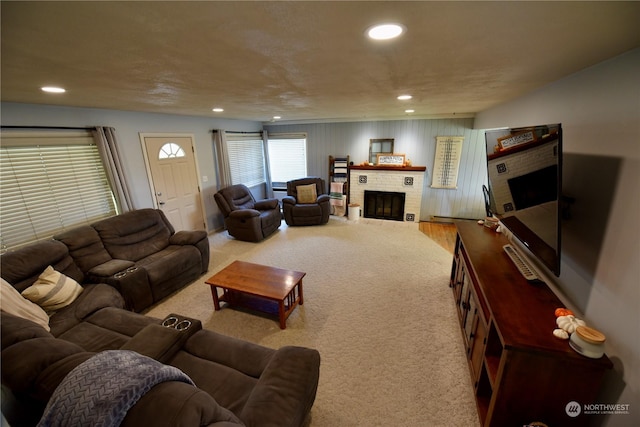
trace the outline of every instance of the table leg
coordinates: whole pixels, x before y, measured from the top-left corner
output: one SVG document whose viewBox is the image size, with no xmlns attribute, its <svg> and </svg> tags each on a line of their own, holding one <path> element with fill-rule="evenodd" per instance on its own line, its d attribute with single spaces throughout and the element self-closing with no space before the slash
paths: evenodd
<svg viewBox="0 0 640 427">
<path fill-rule="evenodd" d="M 279 302 L 279 318 L 280 328 L 282 329 L 286 329 L 286 324 L 285 311 L 284 300 L 280 301 Z"/>
<path fill-rule="evenodd" d="M 302 279 L 301 278 L 298 284 L 299 302 L 300 305 L 303 305 L 304 302 L 303 293 Z"/>
<path fill-rule="evenodd" d="M 216 311 L 220 310 L 220 305 L 216 286 L 210 284 L 212 296 L 213 298 L 214 308 Z"/>
</svg>

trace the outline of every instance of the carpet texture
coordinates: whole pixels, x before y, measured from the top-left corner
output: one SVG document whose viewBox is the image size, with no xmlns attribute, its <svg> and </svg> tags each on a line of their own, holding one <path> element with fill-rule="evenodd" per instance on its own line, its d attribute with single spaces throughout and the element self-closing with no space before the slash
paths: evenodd
<svg viewBox="0 0 640 427">
<path fill-rule="evenodd" d="M 200 319 L 204 328 L 274 348 L 286 345 L 296 345 L 317 348 L 321 355 L 320 381 L 316 400 L 312 410 L 309 425 L 313 427 L 371 426 L 479 426 L 470 377 L 452 293 L 448 285 L 453 256 L 420 232 L 415 224 L 364 220 L 354 222 L 332 216 L 327 225 L 310 227 L 288 227 L 284 224 L 275 234 L 258 244 L 238 241 L 222 231 L 211 236 L 211 260 L 208 272 L 200 279 L 145 313 L 160 319 L 173 312 Z M 223 306 L 221 311 L 214 312 L 210 289 L 203 281 L 236 259 L 306 272 L 303 285 L 305 303 L 295 309 L 287 321 L 287 329 L 280 330 L 277 319 Z"/>
</svg>

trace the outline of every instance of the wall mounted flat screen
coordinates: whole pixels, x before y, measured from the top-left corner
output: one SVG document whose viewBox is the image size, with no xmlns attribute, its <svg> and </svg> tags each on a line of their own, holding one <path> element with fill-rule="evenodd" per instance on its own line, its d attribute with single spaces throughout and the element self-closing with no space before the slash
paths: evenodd
<svg viewBox="0 0 640 427">
<path fill-rule="evenodd" d="M 560 271 L 561 245 L 561 212 L 560 199 L 562 188 L 562 132 L 560 124 L 553 124 L 520 128 L 492 130 L 485 133 L 486 141 L 490 209 L 522 244 L 549 270 L 559 277 Z"/>
</svg>

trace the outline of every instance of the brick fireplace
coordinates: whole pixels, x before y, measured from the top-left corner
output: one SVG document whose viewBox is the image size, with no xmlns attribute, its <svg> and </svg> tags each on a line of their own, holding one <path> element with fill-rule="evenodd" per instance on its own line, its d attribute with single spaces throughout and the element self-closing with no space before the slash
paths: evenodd
<svg viewBox="0 0 640 427">
<path fill-rule="evenodd" d="M 424 178 L 426 167 L 402 167 L 350 166 L 350 203 L 360 205 L 360 210 L 363 217 L 409 222 L 419 222 Z M 392 209 L 396 215 L 400 209 L 383 206 L 372 210 L 365 201 L 365 191 L 367 191 L 371 200 L 370 192 L 381 193 L 402 193 L 404 198 L 404 204 L 401 210 L 401 217 L 395 218 L 387 218 L 386 212 L 390 215 Z M 376 212 L 383 212 L 379 214 L 370 215 Z M 376 196 L 377 201 L 381 199 Z M 397 199 L 394 203 L 398 204 Z M 369 214 L 366 213 L 369 208 Z"/>
</svg>

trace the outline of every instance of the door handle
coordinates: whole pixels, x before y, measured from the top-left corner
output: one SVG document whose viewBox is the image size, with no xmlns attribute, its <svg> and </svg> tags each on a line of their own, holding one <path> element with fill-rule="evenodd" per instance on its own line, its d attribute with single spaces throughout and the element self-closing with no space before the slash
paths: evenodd
<svg viewBox="0 0 640 427">
<path fill-rule="evenodd" d="M 161 206 L 165 204 L 165 202 L 161 201 L 159 203 L 160 207 Z"/>
</svg>

